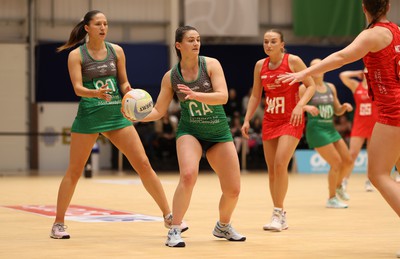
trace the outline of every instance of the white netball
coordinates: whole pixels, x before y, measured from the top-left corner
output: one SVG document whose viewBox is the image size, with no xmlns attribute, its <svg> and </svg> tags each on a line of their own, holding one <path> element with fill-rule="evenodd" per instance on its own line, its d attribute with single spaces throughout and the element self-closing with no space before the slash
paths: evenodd
<svg viewBox="0 0 400 259">
<path fill-rule="evenodd" d="M 152 98 L 148 92 L 142 89 L 132 89 L 123 96 L 122 103 L 122 109 L 125 116 L 129 119 L 133 121 L 139 121 L 146 117 L 153 109 L 153 102 Z"/>
</svg>

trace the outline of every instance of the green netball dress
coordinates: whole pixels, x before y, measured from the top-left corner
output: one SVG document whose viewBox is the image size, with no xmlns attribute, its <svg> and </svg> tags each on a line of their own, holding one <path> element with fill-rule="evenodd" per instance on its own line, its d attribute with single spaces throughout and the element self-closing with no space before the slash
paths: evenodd
<svg viewBox="0 0 400 259">
<path fill-rule="evenodd" d="M 309 101 L 308 105 L 312 105 L 317 107 L 319 111 L 319 115 L 313 116 L 307 112 L 306 138 L 310 148 L 315 148 L 324 146 L 337 141 L 341 139 L 341 135 L 337 131 L 334 126 L 333 120 L 334 114 L 334 108 L 333 104 L 334 98 L 333 93 L 330 87 L 326 83 L 326 92 L 320 92 L 316 91 L 314 95 L 310 101 Z"/>
<path fill-rule="evenodd" d="M 181 74 L 179 62 L 171 71 L 171 84 L 180 101 L 181 111 L 181 117 L 178 125 L 177 134 L 177 138 L 184 135 L 191 135 L 201 140 L 212 142 L 224 142 L 233 141 L 225 112 L 222 105 L 209 105 L 193 100 L 185 100 L 186 95 L 180 92 L 176 84 L 184 84 L 194 91 L 207 93 L 213 91 L 213 90 L 210 78 L 207 72 L 205 57 L 199 55 L 199 71 L 197 79 L 190 82 L 186 82 Z"/>
<path fill-rule="evenodd" d="M 82 73 L 83 85 L 89 89 L 98 89 L 102 86 L 108 83 L 108 88 L 113 90 L 109 93 L 112 97 L 111 101 L 108 102 L 98 98 L 92 98 L 82 97 L 79 104 L 77 115 L 73 123 L 71 131 L 78 133 L 99 133 L 126 127 L 132 125 L 130 121 L 124 118 L 120 110 L 121 106 L 121 97 L 119 91 L 119 86 L 117 80 L 117 57 L 112 45 L 106 42 L 107 56 L 104 60 L 96 60 L 91 57 L 87 49 L 86 44 L 80 46 L 80 51 L 82 59 Z"/>
</svg>

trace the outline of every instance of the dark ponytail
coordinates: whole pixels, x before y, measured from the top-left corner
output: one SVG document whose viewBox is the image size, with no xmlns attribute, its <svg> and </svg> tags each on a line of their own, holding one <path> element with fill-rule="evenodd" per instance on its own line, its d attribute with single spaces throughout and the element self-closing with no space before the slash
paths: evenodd
<svg viewBox="0 0 400 259">
<path fill-rule="evenodd" d="M 372 17 L 372 21 L 368 24 L 367 29 L 371 27 L 374 24 L 383 16 L 387 13 L 390 0 L 363 0 L 363 4 L 365 8 Z"/>
<path fill-rule="evenodd" d="M 84 27 L 89 24 L 93 17 L 101 12 L 97 10 L 93 10 L 86 13 L 86 14 L 82 20 L 74 27 L 70 34 L 70 36 L 67 42 L 63 45 L 57 48 L 57 52 L 60 52 L 66 49 L 68 49 L 83 41 L 86 37 L 87 33 Z"/>
</svg>

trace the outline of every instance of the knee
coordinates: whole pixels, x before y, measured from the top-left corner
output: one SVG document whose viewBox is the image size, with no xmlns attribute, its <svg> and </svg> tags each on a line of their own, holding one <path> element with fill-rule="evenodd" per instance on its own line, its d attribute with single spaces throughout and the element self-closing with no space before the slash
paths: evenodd
<svg viewBox="0 0 400 259">
<path fill-rule="evenodd" d="M 350 158 L 353 164 L 356 160 L 358 155 L 358 152 L 350 151 Z"/>
<path fill-rule="evenodd" d="M 151 165 L 147 157 L 143 157 L 140 161 L 135 164 L 131 163 L 132 167 L 133 167 L 140 177 L 144 177 L 153 173 L 153 170 Z"/>
<path fill-rule="evenodd" d="M 332 170 L 336 171 L 340 171 L 342 169 L 343 165 L 343 161 L 339 156 L 338 158 L 334 160 L 336 161 L 330 164 Z"/>
<path fill-rule="evenodd" d="M 288 168 L 288 163 L 282 162 L 284 161 L 277 161 L 279 162 L 275 162 L 274 170 L 275 174 L 281 174 L 285 172 L 287 172 Z"/>
<path fill-rule="evenodd" d="M 275 170 L 271 168 L 271 169 L 268 170 L 268 177 L 270 182 L 273 182 L 275 179 Z"/>
<path fill-rule="evenodd" d="M 194 187 L 195 184 L 197 179 L 197 172 L 194 170 L 185 170 L 181 172 L 180 179 L 180 183 L 186 187 Z"/>
<path fill-rule="evenodd" d="M 347 168 L 352 166 L 353 165 L 355 160 L 354 161 L 352 156 L 346 156 L 345 159 L 344 157 L 342 161 L 343 165 L 343 166 L 347 167 Z"/>
<path fill-rule="evenodd" d="M 84 168 L 84 166 L 69 166 L 69 168 L 67 170 L 66 176 L 64 177 L 69 178 L 69 180 L 74 184 L 76 184 L 79 180 L 83 172 Z"/>
<path fill-rule="evenodd" d="M 227 190 L 226 190 L 223 192 L 225 196 L 226 196 L 232 199 L 237 199 L 239 197 L 240 191 L 240 185 L 238 184 L 234 186 L 232 186 Z"/>
</svg>

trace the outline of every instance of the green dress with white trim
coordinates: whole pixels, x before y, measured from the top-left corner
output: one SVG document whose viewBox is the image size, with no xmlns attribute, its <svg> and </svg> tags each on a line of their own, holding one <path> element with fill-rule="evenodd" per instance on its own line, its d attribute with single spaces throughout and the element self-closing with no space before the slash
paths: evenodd
<svg viewBox="0 0 400 259">
<path fill-rule="evenodd" d="M 186 82 L 181 74 L 179 62 L 171 71 L 171 84 L 180 102 L 181 110 L 181 115 L 177 131 L 177 138 L 184 135 L 191 135 L 201 140 L 212 142 L 228 142 L 233 140 L 227 120 L 226 114 L 222 105 L 209 105 L 193 100 L 185 100 L 186 95 L 180 92 L 176 84 L 184 84 L 194 91 L 207 93 L 213 91 L 211 80 L 207 72 L 206 62 L 205 57 L 199 55 L 199 71 L 198 76 L 194 81 Z"/>
<path fill-rule="evenodd" d="M 315 148 L 324 146 L 337 141 L 341 139 L 341 136 L 335 128 L 333 123 L 334 111 L 334 98 L 333 93 L 330 87 L 326 83 L 326 92 L 320 92 L 316 91 L 314 95 L 310 101 L 309 101 L 308 105 L 312 105 L 318 108 L 319 112 L 318 116 L 313 116 L 307 112 L 306 138 L 310 148 Z"/>
<path fill-rule="evenodd" d="M 107 54 L 106 58 L 102 60 L 96 60 L 91 57 L 85 44 L 79 47 L 82 60 L 82 78 L 84 87 L 91 89 L 98 89 L 107 83 L 108 83 L 108 88 L 112 90 L 109 94 L 113 97 L 109 102 L 98 98 L 81 97 L 77 114 L 72 126 L 71 132 L 91 134 L 92 133 L 98 133 L 123 128 L 133 124 L 123 116 L 120 110 L 121 108 L 121 101 L 122 99 L 119 91 L 119 87 L 117 79 L 117 56 L 111 44 L 106 42 Z"/>
</svg>

